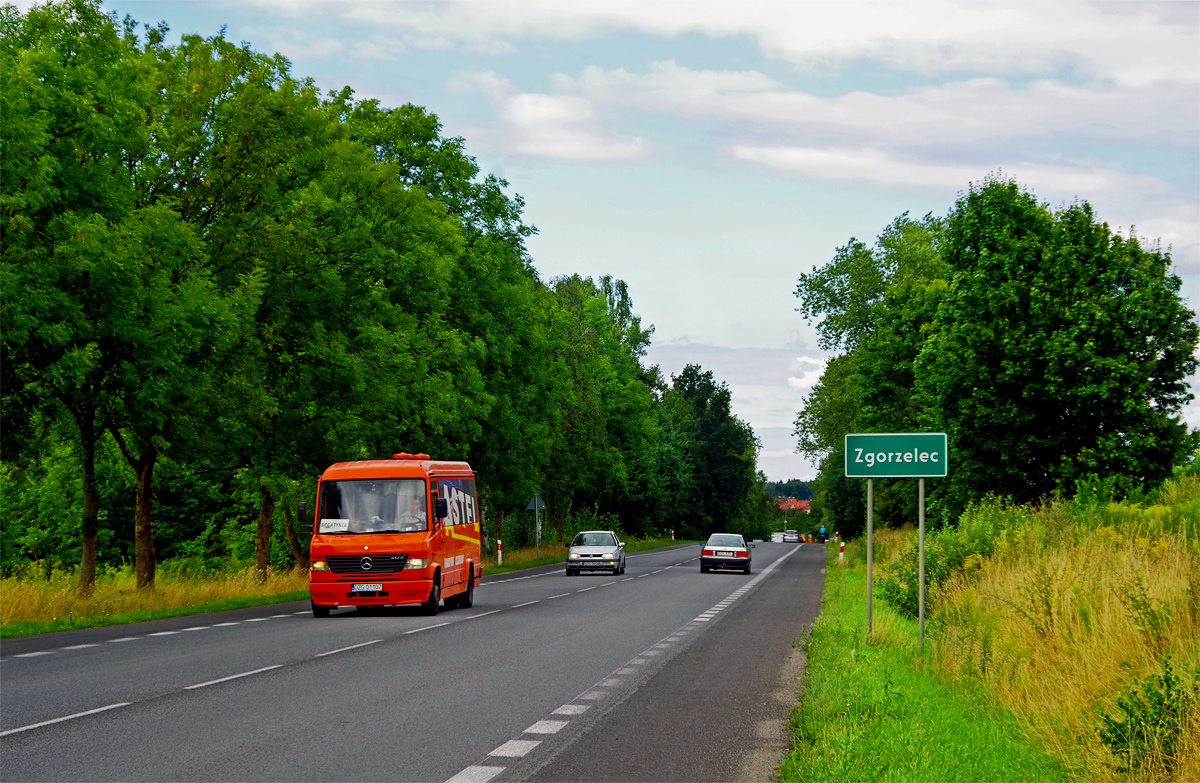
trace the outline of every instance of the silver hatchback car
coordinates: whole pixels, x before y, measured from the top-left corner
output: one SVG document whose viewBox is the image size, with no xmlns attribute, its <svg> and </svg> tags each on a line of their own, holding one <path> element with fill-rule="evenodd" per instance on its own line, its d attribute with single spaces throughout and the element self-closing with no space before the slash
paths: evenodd
<svg viewBox="0 0 1200 783">
<path fill-rule="evenodd" d="M 626 564 L 624 545 L 613 531 L 582 531 L 575 536 L 570 545 L 565 568 L 567 576 L 574 576 L 584 571 L 609 571 L 615 575 L 624 573 Z"/>
</svg>

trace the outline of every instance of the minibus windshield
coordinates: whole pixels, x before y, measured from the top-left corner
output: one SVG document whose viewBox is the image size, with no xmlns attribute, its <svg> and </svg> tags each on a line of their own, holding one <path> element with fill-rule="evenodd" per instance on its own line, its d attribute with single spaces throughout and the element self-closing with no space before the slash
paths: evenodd
<svg viewBox="0 0 1200 783">
<path fill-rule="evenodd" d="M 426 531 L 428 527 L 427 496 L 424 479 L 369 479 L 321 482 L 317 533 L 345 533 L 349 534 Z"/>
</svg>

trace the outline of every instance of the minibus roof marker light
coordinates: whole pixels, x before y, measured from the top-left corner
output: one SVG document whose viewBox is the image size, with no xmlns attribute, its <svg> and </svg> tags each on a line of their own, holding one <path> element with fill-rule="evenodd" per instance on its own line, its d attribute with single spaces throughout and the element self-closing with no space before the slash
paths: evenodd
<svg viewBox="0 0 1200 783">
<path fill-rule="evenodd" d="M 429 459 L 429 455 L 424 453 L 413 454 L 406 452 L 400 452 L 402 453 L 393 454 L 392 459 L 404 459 L 427 460 Z"/>
</svg>

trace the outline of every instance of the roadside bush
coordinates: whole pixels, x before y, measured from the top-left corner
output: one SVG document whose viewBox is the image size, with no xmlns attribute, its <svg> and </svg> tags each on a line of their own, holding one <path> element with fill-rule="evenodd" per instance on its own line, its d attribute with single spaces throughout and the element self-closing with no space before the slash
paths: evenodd
<svg viewBox="0 0 1200 783">
<path fill-rule="evenodd" d="M 1129 691 L 1117 697 L 1115 714 L 1103 714 L 1099 727 L 1100 739 L 1120 761 L 1121 771 L 1161 771 L 1170 774 L 1177 765 L 1179 756 L 1183 749 L 1181 743 L 1189 720 L 1195 721 L 1200 707 L 1200 668 L 1195 672 L 1190 686 L 1186 684 L 1173 672 L 1169 658 L 1163 662 L 1163 673 L 1150 675 L 1144 683 L 1136 679 Z"/>
<path fill-rule="evenodd" d="M 1028 526 L 1028 513 L 1003 499 L 991 497 L 968 507 L 956 525 L 926 533 L 925 565 L 927 606 L 941 586 L 957 574 L 968 573 L 986 567 L 987 559 L 992 556 L 1006 536 L 1011 536 Z M 900 548 L 896 559 L 883 567 L 876 586 L 879 596 L 900 613 L 913 618 L 919 614 L 919 538 L 913 535 Z"/>
</svg>

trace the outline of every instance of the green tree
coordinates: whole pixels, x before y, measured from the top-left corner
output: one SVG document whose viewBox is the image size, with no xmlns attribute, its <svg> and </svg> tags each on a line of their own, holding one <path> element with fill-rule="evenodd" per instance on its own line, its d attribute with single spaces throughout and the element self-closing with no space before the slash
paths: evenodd
<svg viewBox="0 0 1200 783">
<path fill-rule="evenodd" d="M 1053 212 L 1014 182 L 994 177 L 961 196 L 950 215 L 943 254 L 954 275 L 914 366 L 925 423 L 948 433 L 955 462 L 947 493 L 952 509 L 989 491 L 1028 501 L 1058 490 L 1073 492 L 1075 482 L 1091 474 L 1115 478 L 1126 490 L 1158 484 L 1184 454 L 1187 430 L 1177 415 L 1189 396 L 1185 378 L 1195 370 L 1198 326 L 1179 296 L 1180 279 L 1171 273 L 1168 253 L 1145 248 L 1135 234 L 1124 238 L 1096 220 L 1086 201 Z"/>
<path fill-rule="evenodd" d="M 693 491 L 690 504 L 696 531 L 702 535 L 732 529 L 739 520 L 747 498 L 756 483 L 756 462 L 758 443 L 751 428 L 731 413 L 731 392 L 725 383 L 718 384 L 710 371 L 703 371 L 697 365 L 688 365 L 673 381 L 673 387 L 691 406 L 697 421 L 696 437 L 693 443 L 692 459 Z"/>
<path fill-rule="evenodd" d="M 801 450 L 823 460 L 812 504 L 827 526 L 846 526 L 828 515 L 857 514 L 859 485 L 842 477 L 841 441 L 846 432 L 947 431 L 953 456 L 950 477 L 933 483 L 930 494 L 952 517 L 970 500 L 992 491 L 1027 501 L 1057 491 L 1069 493 L 1089 474 L 1110 477 L 1129 492 L 1161 481 L 1187 448 L 1187 433 L 1177 414 L 1188 397 L 1185 379 L 1196 367 L 1197 328 L 1193 314 L 1179 301 L 1179 279 L 1169 272 L 1169 255 L 1111 231 L 1083 201 L 1053 212 L 1014 182 L 992 177 L 963 196 L 946 219 L 900 217 L 884 231 L 871 250 L 853 240 L 825 267 L 799 279 L 800 311 L 819 322 L 823 346 L 847 351 L 832 360 L 795 421 Z M 916 516 L 913 480 L 877 482 L 876 505 L 885 521 L 901 522 Z"/>
<path fill-rule="evenodd" d="M 227 299 L 209 281 L 198 238 L 168 205 L 139 205 L 129 172 L 130 165 L 152 145 L 144 110 L 154 91 L 155 64 L 139 47 L 132 20 L 120 24 L 102 13 L 94 2 L 75 1 L 31 9 L 24 17 L 8 6 L 3 12 L 4 101 L 3 285 L 5 367 L 15 394 L 6 394 L 6 405 L 16 399 L 53 401 L 69 413 L 78 431 L 83 478 L 82 554 L 78 592 L 88 593 L 94 580 L 99 497 L 95 482 L 95 448 L 104 429 L 119 433 L 124 422 L 136 420 L 140 427 L 158 427 L 171 415 L 166 409 L 186 397 L 197 401 L 205 392 L 180 380 L 185 374 L 198 383 L 216 355 L 202 334 L 217 332 L 236 315 L 238 301 L 256 296 L 256 281 L 248 279 Z M 153 584 L 153 549 L 141 537 L 150 535 L 146 490 L 139 489 L 138 585 Z M 134 467 L 148 483 L 161 429 L 153 436 L 140 437 Z"/>
</svg>

